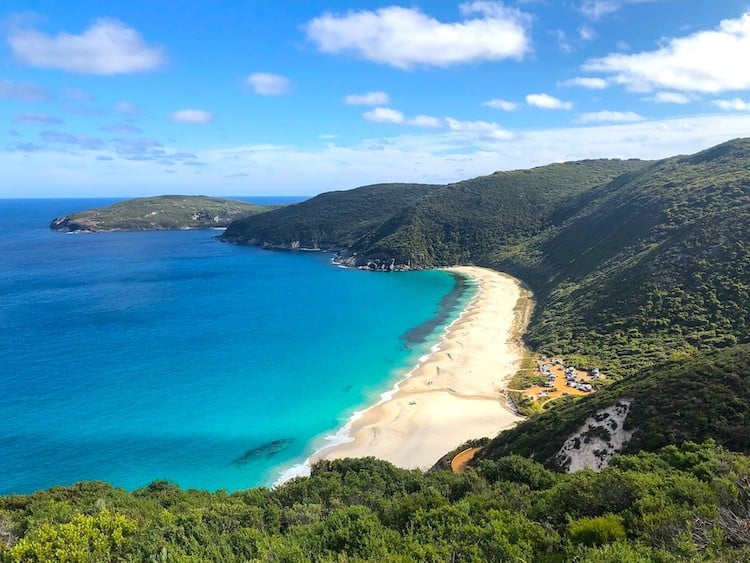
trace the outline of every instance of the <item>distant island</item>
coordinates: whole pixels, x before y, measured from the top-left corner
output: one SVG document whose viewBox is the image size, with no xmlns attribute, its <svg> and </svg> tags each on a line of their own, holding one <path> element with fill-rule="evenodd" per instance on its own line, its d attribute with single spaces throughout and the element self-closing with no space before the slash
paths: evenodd
<svg viewBox="0 0 750 563">
<path fill-rule="evenodd" d="M 137 198 L 116 203 L 104 208 L 87 210 L 56 218 L 49 224 L 52 230 L 64 232 L 102 232 L 125 231 L 180 230 L 223 228 L 235 220 L 261 213 L 275 207 L 205 196 L 163 195 L 163 196 Z"/>
</svg>

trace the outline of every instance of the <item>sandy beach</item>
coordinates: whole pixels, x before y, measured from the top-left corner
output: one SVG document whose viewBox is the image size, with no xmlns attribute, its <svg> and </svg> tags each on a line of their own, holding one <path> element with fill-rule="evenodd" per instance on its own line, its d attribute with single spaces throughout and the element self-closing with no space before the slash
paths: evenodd
<svg viewBox="0 0 750 563">
<path fill-rule="evenodd" d="M 392 398 L 364 411 L 360 418 L 352 422 L 350 431 L 353 441 L 322 450 L 310 460 L 373 456 L 387 460 L 402 468 L 428 469 L 442 456 L 469 439 L 495 435 L 520 420 L 508 407 L 501 393 L 509 379 L 518 369 L 523 353 L 520 337 L 527 323 L 533 304 L 530 293 L 514 278 L 489 269 L 467 266 L 448 269 L 472 277 L 478 283 L 478 291 L 459 319 L 448 328 L 438 349 L 412 371 L 410 376 L 400 382 Z"/>
</svg>

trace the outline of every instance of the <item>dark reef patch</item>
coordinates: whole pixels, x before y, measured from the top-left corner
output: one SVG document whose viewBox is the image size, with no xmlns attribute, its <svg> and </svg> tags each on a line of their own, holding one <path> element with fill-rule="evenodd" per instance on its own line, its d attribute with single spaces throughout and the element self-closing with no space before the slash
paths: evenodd
<svg viewBox="0 0 750 563">
<path fill-rule="evenodd" d="M 427 337 L 434 332 L 437 327 L 443 325 L 458 306 L 462 298 L 471 286 L 472 282 L 466 277 L 460 274 L 450 272 L 456 282 L 452 290 L 442 298 L 437 312 L 432 318 L 405 333 L 400 337 L 408 348 L 418 345 L 426 341 Z"/>
<path fill-rule="evenodd" d="M 295 439 L 277 439 L 260 445 L 247 451 L 242 455 L 232 461 L 230 465 L 241 467 L 260 459 L 273 457 L 280 453 L 293 443 Z"/>
</svg>

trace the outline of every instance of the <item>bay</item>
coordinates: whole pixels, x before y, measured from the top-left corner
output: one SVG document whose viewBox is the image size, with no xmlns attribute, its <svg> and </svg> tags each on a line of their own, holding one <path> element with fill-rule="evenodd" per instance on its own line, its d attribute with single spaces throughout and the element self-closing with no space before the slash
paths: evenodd
<svg viewBox="0 0 750 563">
<path fill-rule="evenodd" d="M 465 304 L 471 293 L 461 281 L 442 271 L 380 274 L 337 268 L 324 253 L 283 253 L 216 242 L 216 231 L 61 234 L 47 229 L 51 218 L 77 210 L 110 204 L 113 200 L 60 200 L 0 200 L 0 494 L 21 493 L 82 480 L 104 480 L 132 490 L 162 478 L 186 487 L 234 490 L 273 483 L 282 471 L 301 462 L 356 411 L 373 402 L 425 354 Z"/>
</svg>

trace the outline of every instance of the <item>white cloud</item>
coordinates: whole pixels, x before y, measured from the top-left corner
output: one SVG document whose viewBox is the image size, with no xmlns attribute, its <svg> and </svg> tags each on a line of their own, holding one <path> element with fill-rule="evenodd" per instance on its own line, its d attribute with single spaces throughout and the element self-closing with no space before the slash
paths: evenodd
<svg viewBox="0 0 750 563">
<path fill-rule="evenodd" d="M 485 102 L 481 105 L 510 112 L 515 110 L 518 108 L 518 104 L 516 103 L 501 99 L 496 98 Z"/>
<path fill-rule="evenodd" d="M 285 77 L 280 75 L 269 73 L 253 73 L 246 79 L 246 83 L 253 87 L 254 91 L 258 94 L 263 95 L 282 95 L 289 91 L 291 84 L 289 80 Z"/>
<path fill-rule="evenodd" d="M 565 32 L 561 29 L 557 29 L 550 32 L 557 40 L 559 50 L 565 54 L 570 54 L 575 50 L 573 46 L 568 40 Z"/>
<path fill-rule="evenodd" d="M 527 31 L 530 19 L 518 9 L 505 7 L 501 2 L 474 1 L 459 5 L 463 21 L 448 23 L 441 22 L 417 9 L 393 6 L 371 11 L 351 11 L 344 14 L 327 13 L 312 20 L 305 25 L 307 35 L 320 51 L 333 54 L 350 53 L 367 60 L 404 69 L 422 65 L 443 67 L 470 62 L 503 60 L 509 58 L 520 59 L 530 50 L 530 38 Z"/>
<path fill-rule="evenodd" d="M 410 125 L 423 128 L 437 128 L 443 126 L 443 122 L 438 118 L 426 115 L 418 115 L 412 118 L 408 118 L 400 111 L 385 107 L 377 107 L 370 111 L 364 113 L 363 116 L 366 120 L 377 123 L 386 123 Z"/>
<path fill-rule="evenodd" d="M 208 111 L 199 109 L 181 109 L 170 114 L 169 119 L 176 123 L 201 124 L 209 123 L 214 120 L 214 114 Z"/>
<path fill-rule="evenodd" d="M 137 31 L 114 19 L 99 19 L 89 28 L 79 35 L 64 33 L 53 36 L 31 29 L 14 29 L 6 39 L 16 58 L 29 66 L 57 69 L 84 74 L 111 75 L 147 71 L 159 67 L 165 60 L 160 48 L 147 45 Z"/>
<path fill-rule="evenodd" d="M 578 31 L 579 33 L 579 37 L 584 41 L 591 41 L 597 37 L 596 32 L 590 27 L 586 25 L 582 25 L 584 26 L 579 27 Z"/>
<path fill-rule="evenodd" d="M 448 183 L 501 170 L 525 168 L 554 162 L 595 158 L 633 158 L 654 159 L 695 152 L 733 138 L 746 136 L 750 128 L 750 113 L 715 113 L 705 116 L 609 125 L 596 125 L 530 130 L 516 133 L 511 142 L 477 131 L 448 129 L 369 139 L 347 146 L 328 143 L 313 148 L 290 146 L 232 146 L 214 150 L 191 148 L 199 161 L 207 163 L 205 175 L 197 178 L 189 166 L 176 168 L 177 173 L 168 176 L 154 173 L 163 169 L 157 155 L 148 162 L 135 157 L 126 159 L 106 147 L 80 154 L 63 144 L 43 146 L 25 142 L 15 150 L 0 151 L 0 168 L 6 181 L 0 185 L 0 197 L 34 197 L 138 196 L 150 193 L 204 193 L 208 180 L 216 193 L 230 193 L 237 189 L 236 180 L 224 178 L 240 170 L 250 170 L 252 175 L 241 182 L 245 193 L 259 195 L 280 194 L 310 194 L 388 181 L 407 182 Z M 164 154 L 174 152 L 170 147 L 161 147 Z M 307 171 L 303 178 L 298 174 L 301 168 Z"/>
<path fill-rule="evenodd" d="M 716 93 L 750 88 L 750 65 L 739 62 L 750 60 L 750 11 L 737 19 L 722 20 L 717 29 L 697 32 L 683 37 L 668 40 L 657 50 L 632 54 L 614 53 L 601 58 L 593 59 L 584 64 L 584 70 L 611 73 L 616 81 L 633 91 L 649 92 L 658 88 L 684 92 L 699 92 Z"/>
<path fill-rule="evenodd" d="M 646 118 L 634 112 L 624 112 L 603 110 L 605 111 L 592 112 L 582 114 L 578 117 L 577 121 L 581 123 L 600 123 L 604 122 L 617 123 L 632 123 L 642 121 Z"/>
<path fill-rule="evenodd" d="M 580 11 L 587 17 L 595 20 L 599 19 L 605 15 L 612 13 L 618 10 L 620 6 L 620 3 L 614 0 L 584 0 L 580 7 Z"/>
<path fill-rule="evenodd" d="M 608 84 L 606 80 L 598 77 L 577 77 L 558 83 L 558 86 L 565 87 L 581 87 L 589 89 L 603 89 L 607 88 Z"/>
<path fill-rule="evenodd" d="M 624 4 L 649 2 L 655 0 L 583 0 L 579 7 L 580 12 L 589 19 L 597 20 L 607 15 L 615 12 L 621 9 Z"/>
<path fill-rule="evenodd" d="M 572 103 L 563 101 L 550 95 L 545 93 L 539 94 L 530 94 L 526 96 L 527 103 L 532 106 L 544 109 L 560 109 L 567 110 L 572 109 L 573 105 Z"/>
<path fill-rule="evenodd" d="M 424 115 L 418 115 L 415 117 L 408 120 L 407 119 L 407 123 L 414 126 L 428 128 L 437 128 L 443 125 L 442 121 L 438 118 L 432 116 Z"/>
<path fill-rule="evenodd" d="M 716 100 L 712 103 L 723 110 L 728 111 L 750 111 L 750 102 L 743 100 L 739 98 L 732 98 L 734 99 Z"/>
<path fill-rule="evenodd" d="M 382 107 L 377 107 L 370 111 L 364 113 L 363 116 L 368 121 L 379 123 L 392 123 L 399 124 L 404 123 L 405 118 L 402 112 L 390 108 Z"/>
<path fill-rule="evenodd" d="M 655 95 L 644 98 L 644 100 L 659 103 L 668 103 L 684 105 L 691 101 L 691 97 L 687 95 L 677 92 L 671 92 L 659 91 Z"/>
<path fill-rule="evenodd" d="M 503 128 L 495 122 L 475 121 L 462 121 L 451 118 L 446 118 L 449 128 L 453 131 L 464 133 L 477 134 L 484 138 L 490 138 L 496 140 L 507 140 L 514 137 L 513 133 Z"/>
<path fill-rule="evenodd" d="M 370 105 L 374 106 L 390 104 L 390 97 L 386 92 L 378 91 L 373 91 L 365 94 L 357 95 L 353 94 L 345 96 L 344 102 L 349 105 Z"/>
</svg>

